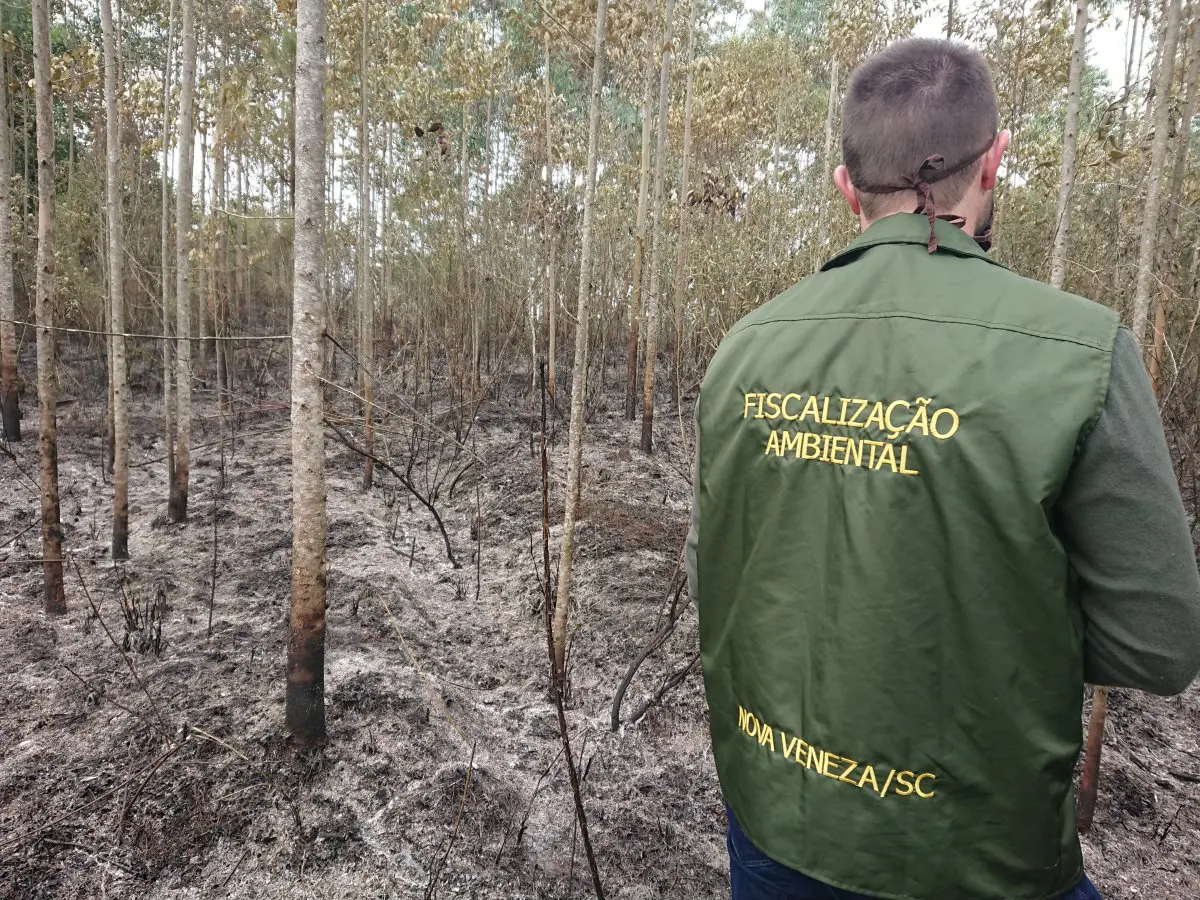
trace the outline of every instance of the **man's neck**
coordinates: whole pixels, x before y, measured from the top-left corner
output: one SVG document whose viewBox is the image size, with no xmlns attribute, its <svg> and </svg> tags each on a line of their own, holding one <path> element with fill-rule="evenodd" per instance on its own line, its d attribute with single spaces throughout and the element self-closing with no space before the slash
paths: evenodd
<svg viewBox="0 0 1200 900">
<path fill-rule="evenodd" d="M 974 235 L 978 224 L 976 212 L 964 210 L 962 203 L 951 209 L 938 212 L 939 218 L 953 219 L 957 225 L 957 220 L 961 218 L 963 231 L 969 235 Z M 897 208 L 869 219 L 860 214 L 860 231 L 865 232 L 872 224 L 890 216 L 902 214 L 915 214 L 912 209 L 904 208 Z"/>
</svg>

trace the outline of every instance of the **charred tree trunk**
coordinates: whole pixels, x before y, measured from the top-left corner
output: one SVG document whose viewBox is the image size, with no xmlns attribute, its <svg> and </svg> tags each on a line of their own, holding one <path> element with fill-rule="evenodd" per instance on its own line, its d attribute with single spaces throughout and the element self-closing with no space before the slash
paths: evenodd
<svg viewBox="0 0 1200 900">
<path fill-rule="evenodd" d="M 654 187 L 653 231 L 649 304 L 646 313 L 645 338 L 645 361 L 643 381 L 643 409 L 640 447 L 647 455 L 653 451 L 653 430 L 655 373 L 659 328 L 660 286 L 663 231 L 663 220 L 665 212 L 664 191 L 664 173 L 669 105 L 669 86 L 674 0 L 667 0 L 664 16 L 664 29 L 658 103 L 658 125 Z"/>
<path fill-rule="evenodd" d="M 360 56 L 359 189 L 359 240 L 357 249 L 359 308 L 359 342 L 361 386 L 364 404 L 364 449 L 363 488 L 368 491 L 373 485 L 374 432 L 373 423 L 374 329 L 374 298 L 371 284 L 370 251 L 373 234 L 371 227 L 369 140 L 367 121 L 367 40 L 369 9 L 369 0 L 362 0 L 362 22 Z"/>
<path fill-rule="evenodd" d="M 287 666 L 286 725 L 298 744 L 307 746 L 325 741 L 324 683 L 326 570 L 325 551 L 326 528 L 322 372 L 326 312 L 323 294 L 325 210 L 325 128 L 326 0 L 299 0 L 297 7 L 295 248 L 294 253 L 292 357 L 292 463 L 293 539 L 291 616 Z"/>
<path fill-rule="evenodd" d="M 48 0 L 33 0 L 32 17 L 36 120 L 38 209 L 38 234 L 35 311 L 37 330 L 37 350 L 39 423 L 40 491 L 42 519 L 42 548 L 44 583 L 44 607 L 47 614 L 57 615 L 66 613 L 64 586 L 58 474 L 56 422 L 57 388 L 57 334 L 55 330 L 55 271 L 54 256 L 55 200 L 53 107 L 51 93 L 51 54 Z"/>
<path fill-rule="evenodd" d="M 636 418 L 637 404 L 639 328 L 642 314 L 644 275 L 645 235 L 649 192 L 649 178 L 653 124 L 653 107 L 654 43 L 649 25 L 646 39 L 639 190 L 635 236 L 632 290 L 629 305 L 629 326 L 627 348 L 627 375 L 625 399 L 625 415 L 630 422 Z M 647 20 L 652 17 L 652 2 L 647 2 Z"/>
<path fill-rule="evenodd" d="M 182 0 L 182 22 L 181 29 L 182 63 L 180 101 L 178 120 L 178 156 L 176 194 L 176 273 L 177 405 L 175 470 L 168 503 L 168 516 L 171 521 L 178 522 L 187 520 L 190 453 L 192 329 L 190 277 L 190 264 L 192 199 L 194 86 L 196 67 L 196 41 L 194 21 L 194 0 Z"/>
<path fill-rule="evenodd" d="M 108 272 L 111 343 L 110 375 L 111 379 L 114 435 L 113 452 L 113 511 L 111 551 L 113 560 L 128 560 L 128 521 L 129 421 L 123 273 L 123 236 L 121 215 L 120 126 L 117 104 L 117 67 L 118 49 L 115 42 L 111 0 L 100 0 L 104 55 L 104 90 L 106 114 L 106 218 L 108 237 Z"/>
<path fill-rule="evenodd" d="M 169 11 L 167 43 L 163 72 L 162 155 L 160 170 L 161 185 L 160 258 L 160 288 L 162 307 L 162 338 L 161 345 L 163 380 L 164 425 L 167 465 L 167 483 L 169 492 L 175 481 L 175 443 L 172 340 L 172 292 L 170 262 L 170 226 L 169 165 L 171 122 L 172 39 L 175 21 L 175 0 L 171 0 Z"/>
<path fill-rule="evenodd" d="M 21 439 L 16 337 L 11 216 L 11 162 L 9 153 L 10 135 L 8 123 L 7 83 L 3 42 L 0 40 L 0 421 L 5 439 L 13 443 Z"/>
</svg>

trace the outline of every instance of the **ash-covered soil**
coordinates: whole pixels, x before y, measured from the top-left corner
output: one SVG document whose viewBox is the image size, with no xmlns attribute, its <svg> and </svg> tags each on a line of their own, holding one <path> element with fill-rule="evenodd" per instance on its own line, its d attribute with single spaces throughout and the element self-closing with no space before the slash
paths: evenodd
<svg viewBox="0 0 1200 900">
<path fill-rule="evenodd" d="M 377 467 L 375 489 L 361 490 L 361 459 L 328 435 L 329 592 L 326 682 L 329 744 L 321 753 L 297 754 L 283 729 L 283 685 L 290 579 L 290 467 L 286 409 L 245 416 L 221 451 L 214 411 L 202 409 L 194 444 L 189 522 L 169 524 L 160 412 L 140 404 L 133 414 L 130 562 L 115 569 L 108 557 L 111 493 L 102 465 L 103 410 L 93 403 L 65 407 L 59 423 L 69 615 L 50 621 L 41 613 L 36 445 L 32 433 L 0 462 L 0 622 L 0 898 L 405 898 L 436 897 L 511 898 L 587 897 L 591 890 L 550 702 L 539 581 L 541 499 L 533 399 L 514 395 L 482 407 L 471 439 L 476 460 L 437 502 L 461 567 L 449 565 L 440 534 L 426 510 Z M 722 806 L 711 758 L 699 672 L 695 668 L 640 722 L 613 734 L 608 726 L 613 693 L 629 665 L 661 622 L 687 521 L 690 451 L 679 414 L 665 410 L 653 458 L 636 450 L 640 424 L 627 423 L 603 397 L 589 425 L 572 625 L 569 722 L 600 872 L 611 899 L 728 897 Z M 1089 869 L 1111 900 L 1196 900 L 1200 895 L 1200 688 L 1177 699 L 1114 694 L 1095 831 L 1085 840 Z M 690 661 L 696 645 L 695 611 L 688 609 L 668 643 L 642 666 L 625 699 L 628 712 Z M 552 453 L 552 521 L 560 521 L 567 441 L 561 423 Z"/>
</svg>

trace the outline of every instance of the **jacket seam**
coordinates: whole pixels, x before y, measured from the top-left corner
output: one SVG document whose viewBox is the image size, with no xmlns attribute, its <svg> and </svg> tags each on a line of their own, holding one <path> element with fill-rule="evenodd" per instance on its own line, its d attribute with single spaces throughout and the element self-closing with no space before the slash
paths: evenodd
<svg viewBox="0 0 1200 900">
<path fill-rule="evenodd" d="M 1103 343 L 1060 333 L 1038 331 L 1034 329 L 961 317 L 933 316 L 902 312 L 860 313 L 843 313 L 815 314 L 774 318 L 744 324 L 731 332 L 728 337 L 733 337 L 752 327 L 788 322 L 880 319 L 897 318 L 936 323 L 966 325 L 992 330 L 1021 334 L 1030 337 L 1073 344 L 1102 352 L 1112 352 L 1111 341 L 1108 347 Z"/>
</svg>

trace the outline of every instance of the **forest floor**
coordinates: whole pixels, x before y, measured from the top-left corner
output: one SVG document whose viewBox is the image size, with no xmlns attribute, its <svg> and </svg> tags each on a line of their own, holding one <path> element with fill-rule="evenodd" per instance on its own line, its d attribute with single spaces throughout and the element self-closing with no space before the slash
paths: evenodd
<svg viewBox="0 0 1200 900">
<path fill-rule="evenodd" d="M 130 562 L 116 569 L 108 558 L 110 489 L 102 472 L 103 406 L 64 406 L 60 429 L 62 513 L 68 551 L 68 616 L 50 622 L 41 613 L 39 552 L 36 441 L 12 446 L 20 466 L 0 458 L 6 498 L 0 513 L 0 697 L 0 898 L 525 898 L 587 897 L 592 893 L 547 690 L 547 660 L 537 569 L 540 558 L 540 474 L 531 399 L 484 405 L 472 435 L 478 460 L 438 504 L 462 567 L 451 567 L 430 515 L 379 469 L 373 491 L 361 490 L 361 458 L 328 438 L 329 597 L 326 678 L 329 742 L 322 753 L 296 754 L 282 725 L 290 577 L 290 467 L 286 409 L 246 420 L 222 456 L 211 414 L 193 440 L 190 520 L 168 524 L 161 420 L 152 404 L 133 410 Z M 637 452 L 638 425 L 624 421 L 610 396 L 589 423 L 574 595 L 569 723 L 606 896 L 620 900 L 728 897 L 723 810 L 712 762 L 699 672 L 695 669 L 640 722 L 611 733 L 610 704 L 621 677 L 660 622 L 688 519 L 690 454 L 677 413 L 664 414 L 653 458 Z M 1108 900 L 1196 900 L 1200 895 L 1200 687 L 1167 701 L 1124 691 L 1113 696 L 1096 827 L 1084 843 L 1090 873 Z M 643 665 L 626 698 L 626 712 L 689 662 L 696 646 L 695 614 L 688 609 L 668 644 Z M 553 497 L 562 498 L 567 431 L 560 425 L 552 454 Z"/>
</svg>

